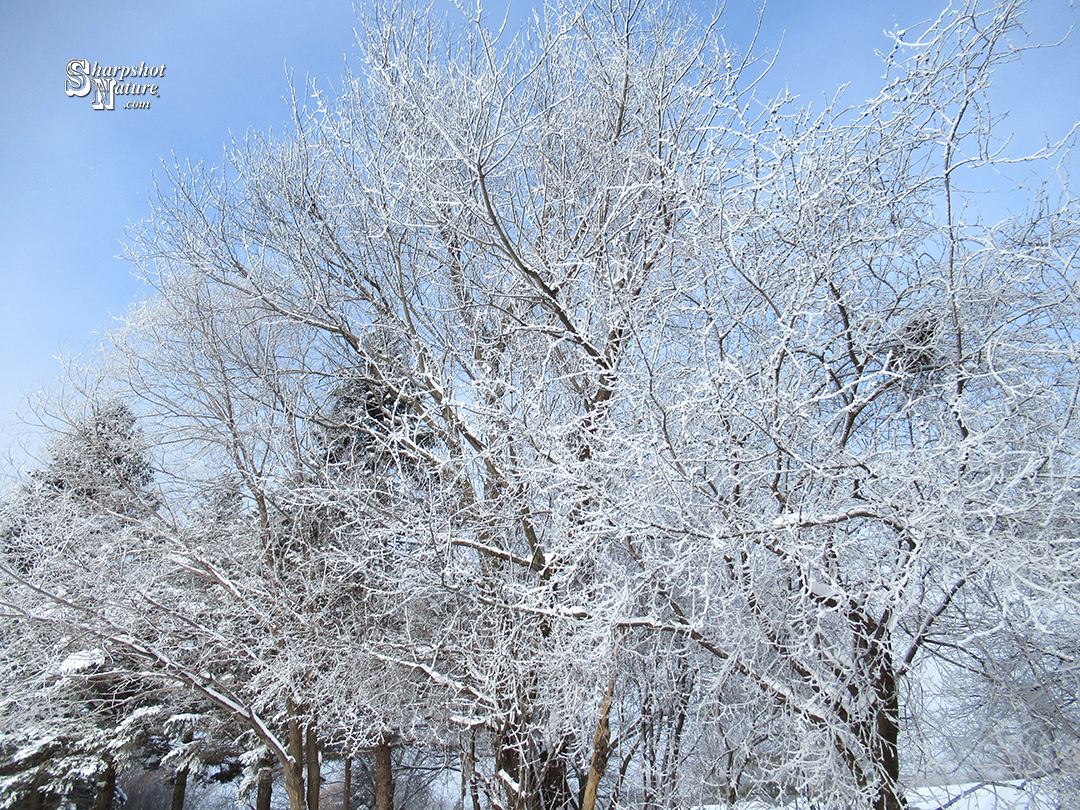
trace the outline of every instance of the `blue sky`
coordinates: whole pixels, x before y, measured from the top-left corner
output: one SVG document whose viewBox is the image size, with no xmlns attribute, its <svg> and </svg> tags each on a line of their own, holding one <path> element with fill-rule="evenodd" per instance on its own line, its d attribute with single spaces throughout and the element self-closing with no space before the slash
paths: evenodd
<svg viewBox="0 0 1080 810">
<path fill-rule="evenodd" d="M 220 165 L 225 143 L 251 129 L 281 131 L 289 127 L 287 65 L 299 82 L 313 76 L 323 88 L 335 87 L 347 57 L 355 57 L 355 13 L 349 0 L 179 2 L 8 0 L 0 14 L 0 73 L 4 78 L 4 97 L 0 107 L 0 451 L 0 476 L 27 461 L 16 442 L 15 411 L 35 392 L 48 388 L 61 369 L 57 354 L 80 354 L 95 345 L 95 332 L 112 324 L 141 294 L 128 264 L 117 258 L 128 226 L 149 214 L 153 177 L 174 158 Z M 914 24 L 936 15 L 946 1 L 775 0 L 767 5 L 759 46 L 773 50 L 783 41 L 778 62 L 759 90 L 770 95 L 785 87 L 816 104 L 849 81 L 848 99 L 854 102 L 874 93 L 883 67 L 874 49 L 889 48 L 884 29 Z M 1002 130 L 1015 134 L 1015 150 L 1039 145 L 1044 133 L 1060 138 L 1080 117 L 1080 34 L 1076 32 L 1063 47 L 1031 53 L 1001 74 L 992 95 L 997 112 L 1010 112 Z M 89 98 L 69 98 L 64 94 L 66 62 L 80 57 L 104 65 L 166 65 L 149 110 L 123 110 L 120 95 L 115 110 L 94 111 Z M 1026 26 L 1035 41 L 1055 41 L 1080 22 L 1079 0 L 1036 0 L 1028 10 Z M 754 0 L 728 0 L 725 39 L 742 50 L 748 46 L 757 12 Z M 510 27 L 531 14 L 533 0 L 510 0 Z M 501 20 L 508 0 L 486 0 L 484 13 Z M 435 12 L 456 13 L 450 0 L 435 0 Z"/>
</svg>

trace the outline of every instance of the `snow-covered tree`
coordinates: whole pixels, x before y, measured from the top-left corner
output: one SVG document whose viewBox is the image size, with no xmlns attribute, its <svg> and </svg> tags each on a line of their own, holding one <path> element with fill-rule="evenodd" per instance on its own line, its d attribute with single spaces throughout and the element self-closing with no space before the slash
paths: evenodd
<svg viewBox="0 0 1080 810">
<path fill-rule="evenodd" d="M 130 255 L 156 294 L 114 334 L 108 375 L 133 399 L 170 472 L 153 518 L 106 507 L 133 542 L 123 611 L 87 592 L 48 591 L 68 622 L 94 631 L 243 721 L 284 769 L 292 810 L 314 809 L 320 747 L 350 754 L 390 740 L 459 749 L 463 799 L 475 808 L 594 810 L 601 799 L 656 807 L 800 796 L 822 807 L 904 808 L 909 787 L 934 777 L 1076 778 L 1078 557 L 1076 324 L 1080 210 L 1053 166 L 1068 150 L 1052 144 L 1027 165 L 1047 178 L 1019 215 L 987 221 L 964 180 L 1008 157 L 985 99 L 991 76 L 1021 54 L 1020 1 L 953 8 L 922 28 L 895 33 L 882 92 L 863 104 L 814 109 L 754 95 L 755 59 L 726 49 L 715 28 L 673 3 L 554 4 L 512 45 L 498 46 L 479 20 L 448 26 L 401 4 L 365 16 L 362 67 L 335 96 L 311 92 L 288 136 L 254 136 L 228 153 L 226 170 L 176 169 Z M 206 519 L 205 503 L 227 503 L 227 517 Z"/>
<path fill-rule="evenodd" d="M 56 627 L 56 598 L 72 597 L 79 602 L 118 586 L 114 578 L 98 579 L 125 550 L 117 539 L 127 518 L 147 515 L 154 505 L 146 489 L 153 475 L 133 413 L 122 401 L 92 402 L 87 413 L 56 434 L 49 445 L 47 463 L 13 491 L 0 516 L 2 603 L 5 620 L 0 648 L 4 669 L 1 718 L 5 759 L 1 795 L 7 804 L 26 802 L 33 806 L 81 795 L 111 808 L 119 760 L 132 759 L 148 739 L 138 720 L 157 699 L 155 685 L 141 683 L 128 656 L 107 654 L 98 637 L 62 622 Z"/>
</svg>

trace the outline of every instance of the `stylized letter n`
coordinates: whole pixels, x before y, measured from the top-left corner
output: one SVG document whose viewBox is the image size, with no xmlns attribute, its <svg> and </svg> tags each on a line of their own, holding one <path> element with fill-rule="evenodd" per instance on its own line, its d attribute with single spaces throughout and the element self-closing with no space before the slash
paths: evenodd
<svg viewBox="0 0 1080 810">
<path fill-rule="evenodd" d="M 91 105 L 94 110 L 114 110 L 115 92 L 116 80 L 114 76 L 107 79 L 98 77 L 93 77 L 94 89 L 94 100 Z"/>
</svg>

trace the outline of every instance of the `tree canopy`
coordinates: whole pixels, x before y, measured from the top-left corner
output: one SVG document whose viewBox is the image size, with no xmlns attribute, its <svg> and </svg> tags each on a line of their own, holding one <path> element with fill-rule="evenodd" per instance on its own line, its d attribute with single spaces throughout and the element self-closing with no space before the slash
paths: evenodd
<svg viewBox="0 0 1080 810">
<path fill-rule="evenodd" d="M 155 213 L 134 233 L 128 255 L 155 293 L 112 334 L 97 385 L 131 405 L 99 412 L 116 440 L 93 443 L 77 432 L 56 444 L 56 480 L 119 481 L 139 508 L 122 508 L 94 485 L 62 486 L 97 522 L 45 522 L 64 549 L 112 548 L 70 579 L 36 578 L 4 551 L 5 602 L 36 626 L 76 628 L 107 656 L 135 657 L 148 680 L 178 682 L 245 729 L 250 764 L 275 758 L 294 810 L 318 807 L 319 758 L 408 747 L 453 755 L 463 802 L 494 810 L 661 808 L 758 800 L 897 810 L 925 783 L 1019 779 L 1055 797 L 1077 788 L 1080 582 L 1077 325 L 1080 207 L 1054 169 L 1069 140 L 1026 159 L 1047 178 L 1018 216 L 987 222 L 964 179 L 1007 158 L 985 97 L 992 75 L 1022 53 L 1021 1 L 952 8 L 924 27 L 894 33 L 881 93 L 861 104 L 814 108 L 754 95 L 759 66 L 677 3 L 554 4 L 509 46 L 498 46 L 478 23 L 445 24 L 406 4 L 370 9 L 363 18 L 360 68 L 335 95 L 304 93 L 287 135 L 252 134 L 227 154 L 225 167 L 178 166 L 160 186 Z M 135 435 L 134 413 L 155 468 L 117 448 Z"/>
</svg>

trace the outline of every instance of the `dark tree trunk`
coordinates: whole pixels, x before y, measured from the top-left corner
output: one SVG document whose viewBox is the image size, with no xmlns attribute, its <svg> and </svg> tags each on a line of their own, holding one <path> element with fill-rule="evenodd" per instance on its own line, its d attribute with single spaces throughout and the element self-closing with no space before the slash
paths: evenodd
<svg viewBox="0 0 1080 810">
<path fill-rule="evenodd" d="M 350 810 L 351 788 L 352 764 L 352 760 L 351 756 L 346 756 L 344 763 L 344 786 L 342 802 L 342 810 Z"/>
<path fill-rule="evenodd" d="M 855 720 L 853 731 L 874 765 L 874 773 L 862 773 L 854 757 L 848 752 L 849 766 L 864 785 L 872 785 L 874 792 L 871 810 L 907 810 L 907 805 L 900 787 L 899 736 L 899 699 L 888 624 L 888 612 L 879 621 L 860 609 L 849 614 L 855 633 L 855 655 L 867 677 L 862 686 L 870 693 L 872 707 Z"/>
<path fill-rule="evenodd" d="M 899 699 L 892 660 L 886 649 L 879 653 L 880 657 L 874 685 L 877 702 L 874 755 L 881 771 L 877 796 L 874 803 L 874 810 L 906 810 L 907 806 L 900 789 L 899 737 Z"/>
<path fill-rule="evenodd" d="M 27 806 L 28 810 L 44 810 L 44 773 L 40 770 L 35 776 L 27 801 Z"/>
<path fill-rule="evenodd" d="M 173 810 L 183 810 L 184 806 L 186 790 L 189 768 L 185 765 L 176 772 L 174 779 L 174 785 L 171 808 Z"/>
<path fill-rule="evenodd" d="M 321 784 L 321 780 L 319 760 L 319 750 L 315 725 L 310 723 L 306 729 L 307 786 L 307 810 L 319 810 L 319 803 Z"/>
<path fill-rule="evenodd" d="M 115 798 L 116 778 L 116 769 L 115 764 L 111 757 L 106 757 L 106 769 L 99 783 L 97 797 L 92 810 L 112 810 Z"/>
<path fill-rule="evenodd" d="M 561 746 L 550 748 L 545 747 L 539 750 L 529 737 L 526 718 L 519 715 L 511 719 L 500 734 L 495 761 L 496 775 L 502 770 L 510 779 L 506 781 L 500 780 L 506 797 L 505 806 L 508 810 L 553 810 L 576 804 L 568 782 L 567 765 Z M 584 790 L 579 790 L 580 795 L 584 797 Z"/>
<path fill-rule="evenodd" d="M 271 804 L 273 781 L 273 773 L 271 761 L 265 758 L 261 761 L 259 770 L 256 805 L 256 810 L 270 810 Z"/>
<path fill-rule="evenodd" d="M 288 750 L 288 758 L 283 764 L 285 772 L 285 788 L 288 795 L 291 810 L 305 810 L 304 773 L 304 735 L 293 702 L 289 699 L 286 704 L 290 715 L 287 722 L 289 739 Z"/>
<path fill-rule="evenodd" d="M 468 749 L 463 752 L 463 772 L 462 805 L 464 810 L 464 793 L 467 786 L 471 796 L 472 810 L 481 810 L 478 776 L 475 770 L 476 758 L 475 744 L 476 734 L 475 729 L 470 736 Z"/>
<path fill-rule="evenodd" d="M 391 737 L 390 733 L 385 733 L 375 748 L 375 795 L 374 810 L 393 810 L 393 802 L 394 790 L 392 764 Z"/>
<path fill-rule="evenodd" d="M 189 767 L 185 765 L 177 771 L 174 777 L 174 787 L 172 801 L 171 810 L 183 810 L 185 800 L 187 783 L 189 772 Z M 189 728 L 182 736 L 182 742 L 186 745 L 192 741 L 193 733 Z"/>
</svg>

